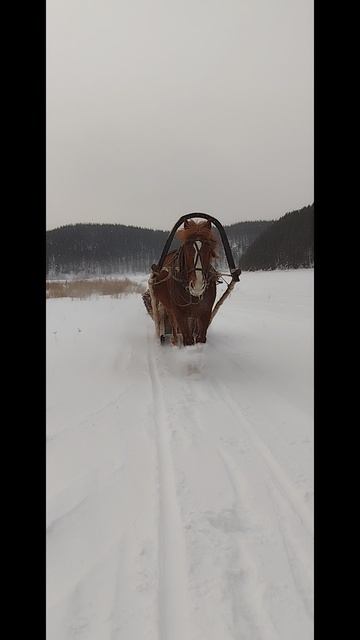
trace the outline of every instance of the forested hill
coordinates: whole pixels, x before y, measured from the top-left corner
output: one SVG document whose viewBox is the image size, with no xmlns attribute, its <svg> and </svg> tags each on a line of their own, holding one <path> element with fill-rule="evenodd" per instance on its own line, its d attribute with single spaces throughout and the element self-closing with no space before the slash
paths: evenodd
<svg viewBox="0 0 360 640">
<path fill-rule="evenodd" d="M 74 224 L 47 231 L 46 237 L 47 267 L 47 277 L 54 277 L 66 273 L 85 273 L 94 274 L 144 272 L 149 272 L 151 264 L 158 261 L 169 232 L 119 224 Z M 262 232 L 272 225 L 272 221 L 256 221 L 254 222 L 241 222 L 225 227 L 233 253 L 236 265 L 247 249 Z M 178 246 L 175 240 L 173 247 Z"/>
<path fill-rule="evenodd" d="M 142 271 L 148 271 L 151 265 L 161 253 L 164 244 L 168 236 L 168 232 L 118 224 L 76 224 L 61 227 L 47 232 L 46 236 L 47 268 L 48 275 L 77 272 L 92 273 L 120 273 Z"/>
<path fill-rule="evenodd" d="M 234 257 L 235 263 L 238 264 L 242 256 L 259 236 L 273 224 L 273 221 L 245 221 L 226 226 L 224 226 Z"/>
<path fill-rule="evenodd" d="M 287 213 L 257 237 L 240 260 L 241 268 L 245 270 L 270 270 L 280 268 L 301 268 L 314 266 L 314 205 L 312 204 L 301 209 Z"/>
</svg>

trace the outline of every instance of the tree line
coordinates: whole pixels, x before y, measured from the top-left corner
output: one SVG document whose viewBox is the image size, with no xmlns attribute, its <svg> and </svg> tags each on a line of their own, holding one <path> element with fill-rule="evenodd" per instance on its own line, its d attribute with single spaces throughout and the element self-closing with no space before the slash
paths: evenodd
<svg viewBox="0 0 360 640">
<path fill-rule="evenodd" d="M 82 273 L 92 275 L 119 273 L 149 272 L 151 264 L 158 261 L 169 232 L 119 224 L 86 224 L 82 223 L 60 227 L 46 232 L 46 243 L 47 277 L 55 277 L 71 273 Z M 248 248 L 261 233 L 271 225 L 273 221 L 257 221 L 253 222 L 242 222 L 224 227 L 237 265 Z M 225 258 L 221 242 L 219 242 L 219 265 L 225 265 Z M 176 248 L 179 242 L 175 238 L 171 248 Z"/>
<path fill-rule="evenodd" d="M 60 227 L 46 232 L 46 260 L 47 278 L 73 273 L 96 275 L 115 273 L 124 273 L 149 272 L 152 264 L 158 261 L 169 232 L 119 224 L 75 224 Z M 266 270 L 280 268 L 314 267 L 314 204 L 287 213 L 276 221 L 247 221 L 224 226 L 233 253 L 235 264 L 239 264 L 243 270 Z M 218 267 L 226 268 L 226 261 L 220 238 Z M 179 242 L 175 239 L 171 248 L 176 248 Z"/>
</svg>

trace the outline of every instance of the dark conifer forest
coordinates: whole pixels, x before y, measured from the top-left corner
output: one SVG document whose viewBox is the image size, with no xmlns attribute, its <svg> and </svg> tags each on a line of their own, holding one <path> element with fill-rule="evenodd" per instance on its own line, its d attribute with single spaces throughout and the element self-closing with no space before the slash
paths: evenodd
<svg viewBox="0 0 360 640">
<path fill-rule="evenodd" d="M 46 249 L 47 257 L 47 276 L 53 276 L 69 273 L 104 274 L 117 273 L 145 272 L 149 271 L 151 265 L 161 253 L 164 244 L 168 235 L 167 232 L 117 224 L 76 224 L 61 227 L 47 232 L 47 245 Z"/>
<path fill-rule="evenodd" d="M 301 209 L 287 213 L 277 221 L 276 221 L 254 240 L 240 260 L 242 270 L 263 270 L 305 268 L 314 267 L 314 203 Z"/>
</svg>

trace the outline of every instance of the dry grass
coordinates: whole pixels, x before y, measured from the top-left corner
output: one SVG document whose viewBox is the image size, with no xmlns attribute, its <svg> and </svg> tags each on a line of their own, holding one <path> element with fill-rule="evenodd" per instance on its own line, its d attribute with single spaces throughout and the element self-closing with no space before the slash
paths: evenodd
<svg viewBox="0 0 360 640">
<path fill-rule="evenodd" d="M 47 281 L 46 286 L 46 298 L 61 298 L 65 297 L 85 299 L 94 296 L 110 296 L 116 298 L 126 294 L 135 293 L 143 294 L 145 290 L 145 286 L 125 278 L 125 279 L 113 280 L 102 279 L 96 280 L 75 280 L 60 282 Z"/>
</svg>

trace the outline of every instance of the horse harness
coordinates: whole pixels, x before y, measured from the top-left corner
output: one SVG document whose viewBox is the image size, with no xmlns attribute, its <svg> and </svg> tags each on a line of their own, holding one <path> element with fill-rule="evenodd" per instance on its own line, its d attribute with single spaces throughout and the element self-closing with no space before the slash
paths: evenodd
<svg viewBox="0 0 360 640">
<path fill-rule="evenodd" d="M 168 266 L 163 266 L 160 272 L 156 269 L 156 265 L 151 266 L 155 275 L 160 275 L 161 271 L 168 271 L 167 275 L 160 281 L 153 281 L 153 285 L 157 285 L 162 284 L 168 280 L 180 283 L 189 294 L 187 299 L 176 291 L 174 284 L 170 282 L 170 294 L 173 301 L 176 306 L 185 307 L 201 303 L 204 295 L 211 282 L 216 281 L 216 283 L 220 282 L 218 279 L 218 273 L 212 265 L 210 265 L 208 271 L 205 273 L 202 266 L 200 252 L 203 243 L 208 244 L 206 240 L 197 241 L 195 240 L 188 240 L 175 252 L 173 257 Z M 202 272 L 205 285 L 199 295 L 192 294 L 190 290 L 190 285 L 187 284 L 187 276 L 189 272 L 194 270 Z M 195 251 L 194 267 L 190 270 L 186 268 L 184 252 L 184 247 L 188 244 L 193 244 Z M 180 294 L 181 302 L 179 299 Z"/>
</svg>

